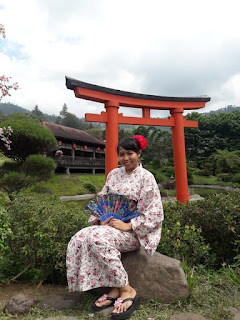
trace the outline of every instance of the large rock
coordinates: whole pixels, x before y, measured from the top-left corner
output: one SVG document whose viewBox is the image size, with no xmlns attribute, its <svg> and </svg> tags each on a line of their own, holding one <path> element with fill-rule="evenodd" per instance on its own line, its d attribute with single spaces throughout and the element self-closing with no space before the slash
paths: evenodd
<svg viewBox="0 0 240 320">
<path fill-rule="evenodd" d="M 8 299 L 10 300 L 6 303 L 5 310 L 6 311 L 11 314 L 15 315 L 17 314 L 21 314 L 29 311 L 34 305 L 37 301 L 37 299 L 38 298 L 23 294 L 18 294 Z"/>
<path fill-rule="evenodd" d="M 189 296 L 190 290 L 183 270 L 180 261 L 161 254 L 157 252 L 152 256 L 148 255 L 142 247 L 141 249 L 131 252 L 122 254 L 122 262 L 129 276 L 129 282 L 137 291 L 139 296 L 145 299 L 157 299 L 163 303 L 170 303 L 178 299 Z"/>
<path fill-rule="evenodd" d="M 38 308 L 43 309 L 50 308 L 56 310 L 61 310 L 70 309 L 76 307 L 81 301 L 80 296 L 81 298 L 81 293 L 79 292 L 73 292 L 71 293 L 55 294 L 46 296 L 42 299 L 38 306 Z"/>
<path fill-rule="evenodd" d="M 193 313 L 181 313 L 174 315 L 170 317 L 170 320 L 206 320 L 206 318 L 201 315 Z"/>
</svg>

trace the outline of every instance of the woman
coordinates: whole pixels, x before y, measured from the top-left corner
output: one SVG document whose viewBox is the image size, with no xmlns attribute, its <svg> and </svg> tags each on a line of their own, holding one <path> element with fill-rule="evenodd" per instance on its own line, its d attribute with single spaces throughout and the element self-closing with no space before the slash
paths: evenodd
<svg viewBox="0 0 240 320">
<path fill-rule="evenodd" d="M 120 194 L 137 201 L 137 205 L 140 216 L 134 218 L 127 222 L 115 219 L 111 217 L 101 223 L 95 216 L 91 216 L 89 220 L 91 226 L 83 229 L 73 236 L 68 246 L 67 255 L 67 274 L 69 289 L 71 291 L 85 291 L 99 287 L 111 287 L 110 292 L 105 294 L 92 304 L 92 309 L 96 312 L 114 305 L 114 309 L 112 315 L 112 319 L 124 319 L 130 316 L 139 305 L 140 301 L 134 288 L 129 285 L 128 276 L 120 260 L 122 252 L 127 252 L 135 250 L 141 246 L 150 254 L 154 253 L 160 240 L 163 215 L 162 204 L 159 189 L 154 177 L 150 172 L 143 168 L 139 162 L 139 158 L 142 150 L 146 147 L 146 139 L 142 136 L 136 136 L 132 138 L 125 138 L 121 140 L 117 147 L 119 161 L 122 167 L 114 169 L 108 174 L 106 182 L 100 194 Z"/>
</svg>

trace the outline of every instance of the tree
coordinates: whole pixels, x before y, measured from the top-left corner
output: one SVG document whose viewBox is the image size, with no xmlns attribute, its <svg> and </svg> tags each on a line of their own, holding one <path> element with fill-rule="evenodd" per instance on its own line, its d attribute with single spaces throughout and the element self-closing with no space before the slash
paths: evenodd
<svg viewBox="0 0 240 320">
<path fill-rule="evenodd" d="M 188 120 L 198 120 L 198 129 L 189 128 L 185 128 L 185 133 L 186 155 L 188 160 L 195 161 L 198 167 L 204 167 L 204 164 L 207 158 L 216 153 L 216 150 L 222 150 L 227 149 L 230 151 L 240 150 L 240 112 L 236 110 L 233 112 L 228 114 L 224 113 L 217 114 L 210 114 L 210 116 L 204 115 L 194 112 L 186 116 Z"/>
<path fill-rule="evenodd" d="M 234 172 L 234 169 L 238 168 L 236 167 L 240 168 L 240 158 L 238 155 L 238 151 L 234 151 L 230 152 L 226 149 L 222 150 L 217 150 L 217 154 L 214 157 L 215 163 L 215 167 L 221 169 L 221 172 L 225 173 L 229 173 Z"/>
<path fill-rule="evenodd" d="M 41 112 L 38 106 L 37 104 L 31 112 L 31 116 L 35 119 L 39 120 L 40 121 L 46 121 L 48 120 L 46 116 L 42 113 L 44 112 Z"/>
<path fill-rule="evenodd" d="M 60 116 L 58 116 L 55 122 L 57 124 L 59 124 L 65 126 L 82 130 L 87 128 L 86 124 L 79 118 L 74 114 L 69 112 L 68 111 L 67 105 L 64 103 L 64 104 L 61 111 L 60 112 Z"/>
<path fill-rule="evenodd" d="M 0 102 L 2 99 L 2 97 L 7 96 L 11 96 L 10 92 L 9 91 L 13 89 L 15 90 L 19 89 L 18 83 L 17 82 L 13 82 L 11 81 L 11 77 L 8 77 L 4 75 L 3 75 L 1 76 L 0 77 Z M 0 36 L 1 36 L 6 39 L 5 28 L 1 23 L 0 25 Z"/>
<path fill-rule="evenodd" d="M 103 138 L 103 134 L 102 129 L 98 128 L 91 128 L 87 130 L 88 133 L 100 140 L 104 139 Z"/>
<path fill-rule="evenodd" d="M 49 130 L 44 127 L 37 121 L 26 115 L 20 114 L 14 114 L 8 118 L 4 121 L 0 123 L 0 127 L 6 127 L 11 126 L 14 133 L 11 137 L 12 142 L 11 145 L 11 150 L 7 150 L 3 144 L 0 144 L 0 149 L 3 154 L 7 157 L 15 161 L 20 162 L 24 161 L 29 155 L 34 154 L 49 154 L 53 151 L 57 149 L 57 142 L 53 134 Z"/>
</svg>

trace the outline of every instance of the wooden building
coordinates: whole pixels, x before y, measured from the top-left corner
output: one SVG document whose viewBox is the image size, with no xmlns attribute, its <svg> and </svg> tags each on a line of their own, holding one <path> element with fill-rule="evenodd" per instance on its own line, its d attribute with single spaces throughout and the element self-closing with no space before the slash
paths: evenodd
<svg viewBox="0 0 240 320">
<path fill-rule="evenodd" d="M 60 155 L 55 154 L 57 150 L 53 153 L 53 158 L 57 165 L 57 172 L 65 172 L 69 174 L 72 172 L 91 172 L 94 174 L 98 172 L 105 172 L 105 143 L 84 131 L 44 121 L 41 121 L 41 124 L 52 132 L 56 138 L 58 142 L 59 149 L 64 154 Z"/>
</svg>

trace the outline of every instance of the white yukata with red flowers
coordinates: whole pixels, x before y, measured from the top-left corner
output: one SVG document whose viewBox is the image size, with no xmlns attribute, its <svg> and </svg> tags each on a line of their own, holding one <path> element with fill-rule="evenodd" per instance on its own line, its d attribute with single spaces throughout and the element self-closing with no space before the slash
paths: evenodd
<svg viewBox="0 0 240 320">
<path fill-rule="evenodd" d="M 97 218 L 93 216 L 90 217 L 89 222 L 91 226 L 83 229 L 76 233 L 71 239 L 68 246 L 66 263 L 69 291 L 85 291 L 99 287 L 125 287 L 128 283 L 128 276 L 121 262 L 121 253 L 126 252 L 133 251 L 142 246 L 148 254 L 154 254 L 160 240 L 163 217 L 163 210 L 159 188 L 153 175 L 140 165 L 128 175 L 124 167 L 113 169 L 108 175 L 105 185 L 99 194 L 118 194 L 126 196 L 130 199 L 136 200 L 140 216 L 131 219 L 132 231 L 122 231 L 109 226 L 100 226 Z"/>
</svg>

